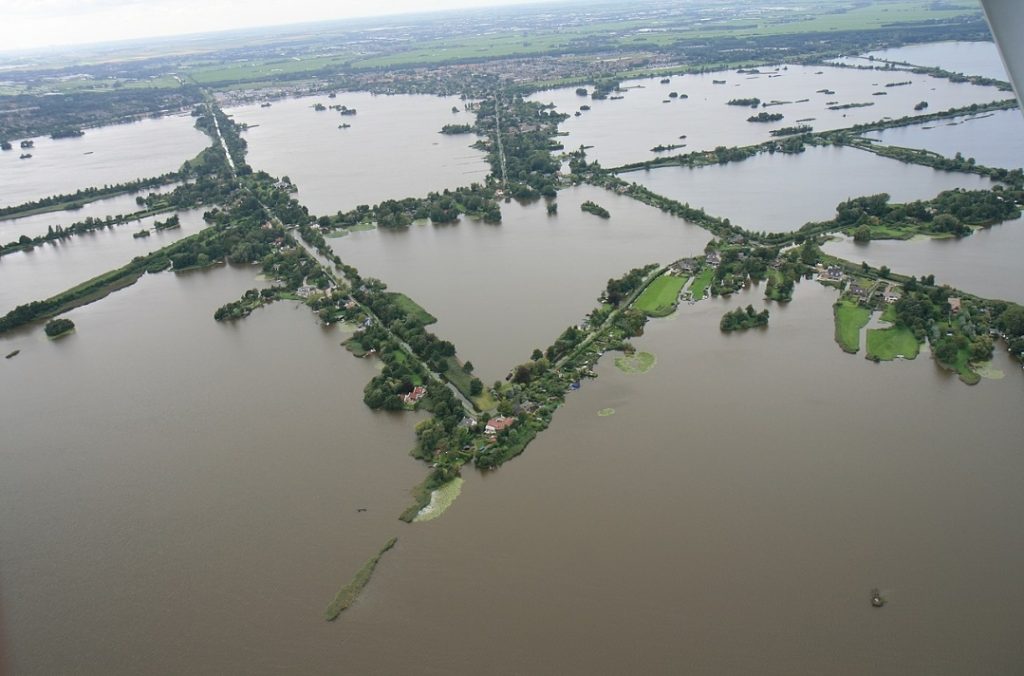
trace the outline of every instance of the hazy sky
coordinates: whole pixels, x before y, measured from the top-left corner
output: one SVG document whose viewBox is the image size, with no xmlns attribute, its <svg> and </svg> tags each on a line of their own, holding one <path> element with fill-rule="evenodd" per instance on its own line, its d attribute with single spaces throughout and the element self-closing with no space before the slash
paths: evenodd
<svg viewBox="0 0 1024 676">
<path fill-rule="evenodd" d="M 540 1 L 537 0 L 0 0 L 0 51 L 27 49 L 49 46 L 86 43 L 284 24 L 329 19 L 336 19 L 473 7 L 498 6 Z"/>
</svg>

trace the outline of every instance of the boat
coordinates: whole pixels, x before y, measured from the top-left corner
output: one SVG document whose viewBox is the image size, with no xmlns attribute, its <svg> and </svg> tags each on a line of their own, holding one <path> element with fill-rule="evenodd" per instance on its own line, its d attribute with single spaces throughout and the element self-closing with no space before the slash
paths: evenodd
<svg viewBox="0 0 1024 676">
<path fill-rule="evenodd" d="M 876 608 L 880 608 L 885 605 L 886 601 L 878 588 L 874 588 L 871 592 L 871 605 Z"/>
</svg>

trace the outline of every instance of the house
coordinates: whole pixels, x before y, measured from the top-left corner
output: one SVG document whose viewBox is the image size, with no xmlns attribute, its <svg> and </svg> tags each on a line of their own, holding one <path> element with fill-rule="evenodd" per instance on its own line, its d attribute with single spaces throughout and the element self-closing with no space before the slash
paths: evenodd
<svg viewBox="0 0 1024 676">
<path fill-rule="evenodd" d="M 852 281 L 847 290 L 850 294 L 855 296 L 860 299 L 865 299 L 868 294 L 868 290 L 862 287 L 855 281 Z"/>
<path fill-rule="evenodd" d="M 961 308 L 961 299 L 957 297 L 950 297 L 948 300 L 949 307 L 951 312 L 955 314 L 960 312 Z"/>
<path fill-rule="evenodd" d="M 710 266 L 714 267 L 718 267 L 721 261 L 721 257 L 717 251 L 712 251 L 706 255 L 706 263 Z"/>
<path fill-rule="evenodd" d="M 676 266 L 679 271 L 685 274 L 692 275 L 696 269 L 697 265 L 696 259 L 690 258 L 686 258 L 677 262 Z"/>
<path fill-rule="evenodd" d="M 317 288 L 307 285 L 303 285 L 297 289 L 296 293 L 299 297 L 304 299 L 308 298 L 311 294 L 317 291 Z"/>
<path fill-rule="evenodd" d="M 819 279 L 838 282 L 842 281 L 843 277 L 842 267 L 831 265 L 819 272 Z"/>
<path fill-rule="evenodd" d="M 344 307 L 348 310 L 352 310 L 357 308 L 358 307 L 358 303 L 353 299 L 349 299 L 346 303 Z"/>
<path fill-rule="evenodd" d="M 427 391 L 425 387 L 421 386 L 415 386 L 412 391 L 401 396 L 401 399 L 404 404 L 410 405 L 414 405 L 425 396 Z"/>
<path fill-rule="evenodd" d="M 493 439 L 499 432 L 510 427 L 516 422 L 516 418 L 501 416 L 489 420 L 484 429 L 485 435 Z"/>
<path fill-rule="evenodd" d="M 883 300 L 888 304 L 896 303 L 902 297 L 902 291 L 894 285 L 890 284 L 883 294 Z"/>
</svg>

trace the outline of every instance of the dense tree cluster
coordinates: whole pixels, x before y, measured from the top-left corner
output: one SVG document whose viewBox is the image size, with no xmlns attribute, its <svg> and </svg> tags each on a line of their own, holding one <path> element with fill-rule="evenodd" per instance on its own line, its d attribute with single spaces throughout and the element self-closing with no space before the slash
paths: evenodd
<svg viewBox="0 0 1024 676">
<path fill-rule="evenodd" d="M 766 308 L 760 312 L 755 311 L 751 304 L 744 309 L 740 307 L 733 311 L 725 313 L 720 322 L 720 330 L 724 332 L 729 332 L 748 329 L 767 325 L 769 318 L 769 312 Z"/>
</svg>

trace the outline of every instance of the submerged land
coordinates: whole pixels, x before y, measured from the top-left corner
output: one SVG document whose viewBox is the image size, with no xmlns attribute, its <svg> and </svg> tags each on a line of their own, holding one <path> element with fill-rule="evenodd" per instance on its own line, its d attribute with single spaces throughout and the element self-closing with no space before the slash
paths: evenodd
<svg viewBox="0 0 1024 676">
<path fill-rule="evenodd" d="M 427 467 L 400 519 L 410 523 L 432 520 L 456 498 L 465 467 L 493 470 L 524 452 L 610 351 L 621 371 L 641 375 L 656 366 L 656 355 L 633 347 L 649 322 L 680 314 L 699 302 L 757 290 L 780 308 L 792 302 L 799 284 L 822 284 L 837 289 L 834 310 L 836 353 L 863 354 L 872 362 L 916 359 L 922 351 L 966 384 L 978 385 L 996 349 L 1024 364 L 1024 307 L 1010 299 L 987 298 L 920 276 L 828 255 L 822 246 L 841 235 L 863 244 L 882 239 L 961 239 L 1022 216 L 1024 170 L 983 165 L 968 157 L 882 144 L 871 133 L 1016 108 L 1007 83 L 933 67 L 880 61 L 860 67 L 877 75 L 899 72 L 978 88 L 990 100 L 942 110 L 929 104 L 869 122 L 822 130 L 772 111 L 791 102 L 733 98 L 729 106 L 758 108 L 751 127 L 783 122 L 763 143 L 690 150 L 683 144 L 658 145 L 644 161 L 604 167 L 589 148 L 564 143 L 566 120 L 597 113 L 587 103 L 571 114 L 537 98 L 553 87 L 574 87 L 581 101 L 616 101 L 655 79 L 705 72 L 740 77 L 779 75 L 788 65 L 840 70 L 829 59 L 877 48 L 954 39 L 988 39 L 985 23 L 970 3 L 881 2 L 874 5 L 838 2 L 798 12 L 767 4 L 607 5 L 596 16 L 566 15 L 567 30 L 548 30 L 542 10 L 513 10 L 525 27 L 484 37 L 474 19 L 403 26 L 382 20 L 376 40 L 362 40 L 364 26 L 327 26 L 254 45 L 240 36 L 229 61 L 226 50 L 185 52 L 159 45 L 129 63 L 120 52 L 98 49 L 72 65 L 29 56 L 4 73 L 0 101 L 0 140 L 12 145 L 40 135 L 73 140 L 97 127 L 170 111 L 187 113 L 209 145 L 173 172 L 3 206 L 0 215 L 10 220 L 76 209 L 105 198 L 134 197 L 136 212 L 79 220 L 0 243 L 0 256 L 16 257 L 152 217 L 155 232 L 179 229 L 178 209 L 203 208 L 203 227 L 46 298 L 4 309 L 0 333 L 43 327 L 54 337 L 71 331 L 60 316 L 132 285 L 145 275 L 178 274 L 227 264 L 253 266 L 269 283 L 209 309 L 210 321 L 237 323 L 277 301 L 305 305 L 301 320 L 349 328 L 343 349 L 380 367 L 362 391 L 365 406 L 379 411 L 420 412 L 410 453 Z M 500 228 L 509 204 L 544 203 L 548 218 L 557 219 L 561 193 L 585 185 L 653 207 L 708 234 L 703 251 L 675 250 L 639 268 L 610 270 L 589 311 L 530 354 L 508 355 L 505 377 L 488 383 L 450 338 L 433 333 L 445 309 L 421 305 L 414 292 L 390 290 L 387 280 L 365 276 L 332 246 L 337 237 L 378 229 L 400 236 L 419 225 Z M 273 104 L 300 95 L 319 97 L 304 114 L 338 116 L 350 130 L 367 114 L 336 102 L 352 91 L 455 95 L 473 121 L 441 128 L 446 137 L 466 135 L 488 164 L 484 179 L 436 191 L 315 214 L 301 201 L 303 185 L 250 164 L 249 128 L 226 111 L 241 103 Z M 706 168 L 779 155 L 794 157 L 821 147 L 989 180 L 985 189 L 950 189 L 927 198 L 897 203 L 887 194 L 860 195 L 836 204 L 834 218 L 797 224 L 781 232 L 744 227 L 699 206 L 657 193 L 632 178 L 667 167 Z M 770 332 L 769 312 L 748 307 L 724 314 L 719 325 L 739 351 L 757 327 Z M 393 538 L 343 587 L 325 613 L 330 621 L 355 602 Z M 615 214 L 589 199 L 580 206 L 596 229 Z M 846 101 L 823 110 L 869 108 L 870 102 Z M 687 95 L 672 91 L 665 100 L 678 105 Z"/>
</svg>

